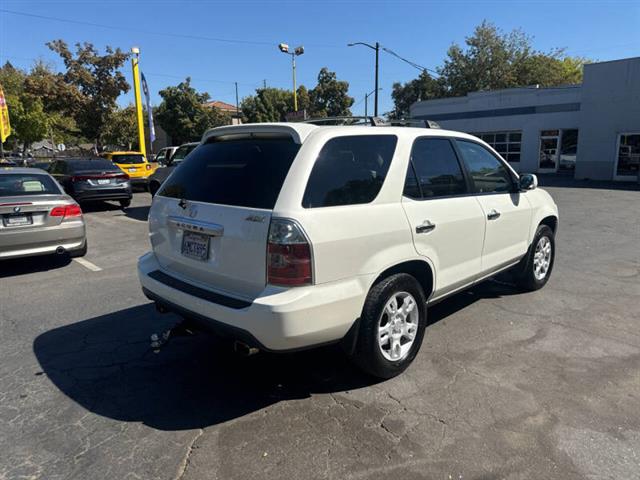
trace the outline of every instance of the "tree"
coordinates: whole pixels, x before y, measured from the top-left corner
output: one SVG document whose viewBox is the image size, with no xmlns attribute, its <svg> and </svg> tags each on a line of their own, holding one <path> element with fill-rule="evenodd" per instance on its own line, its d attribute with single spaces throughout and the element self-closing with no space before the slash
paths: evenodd
<svg viewBox="0 0 640 480">
<path fill-rule="evenodd" d="M 156 117 L 159 124 L 172 139 L 174 143 L 178 144 L 200 139 L 205 131 L 210 128 L 231 123 L 228 117 L 215 108 L 203 105 L 210 97 L 208 93 L 198 93 L 190 84 L 190 78 L 188 77 L 176 86 L 171 86 L 159 92 L 163 100 L 156 110 Z"/>
<path fill-rule="evenodd" d="M 423 71 L 418 78 L 403 84 L 399 82 L 394 82 L 391 96 L 395 106 L 394 111 L 387 114 L 390 118 L 397 119 L 408 117 L 410 106 L 414 103 L 421 100 L 427 100 L 443 96 L 444 90 L 442 83 L 435 79 L 427 72 Z"/>
<path fill-rule="evenodd" d="M 291 91 L 270 87 L 257 89 L 255 95 L 246 97 L 242 100 L 241 109 L 244 120 L 249 123 L 270 122 L 278 122 L 285 121 L 285 117 L 287 113 L 293 111 L 293 95 Z M 306 96 L 308 104 L 308 93 Z M 298 91 L 304 87 L 301 86 Z"/>
<path fill-rule="evenodd" d="M 350 107 L 354 104 L 354 99 L 347 94 L 349 86 L 349 83 L 345 81 L 337 81 L 336 73 L 329 70 L 325 67 L 320 70 L 318 77 L 318 84 L 309 93 L 311 115 L 317 117 L 351 116 Z"/>
<path fill-rule="evenodd" d="M 24 71 L 14 68 L 8 61 L 0 70 L 0 83 L 3 87 L 8 107 L 12 133 L 9 138 L 15 149 L 21 142 L 23 146 L 23 152 L 27 150 L 30 144 L 40 140 L 46 136 L 49 130 L 50 120 L 44 110 L 42 101 L 37 97 L 25 91 L 25 80 L 27 76 Z"/>
<path fill-rule="evenodd" d="M 93 45 L 89 43 L 77 43 L 75 57 L 64 40 L 55 40 L 46 44 L 51 50 L 59 54 L 65 65 L 66 71 L 61 77 L 68 86 L 75 87 L 76 91 L 68 90 L 71 94 L 64 100 L 68 102 L 67 109 L 73 116 L 82 134 L 88 138 L 94 139 L 97 148 L 101 143 L 102 130 L 112 112 L 116 107 L 116 101 L 120 94 L 128 92 L 130 87 L 123 74 L 120 70 L 129 57 L 128 53 L 107 46 L 105 55 L 100 55 Z"/>
<path fill-rule="evenodd" d="M 138 146 L 138 136 L 136 111 L 134 105 L 130 105 L 126 107 L 114 110 L 109 116 L 103 128 L 103 140 L 105 144 L 113 146 L 125 148 L 131 150 L 134 144 Z"/>
</svg>

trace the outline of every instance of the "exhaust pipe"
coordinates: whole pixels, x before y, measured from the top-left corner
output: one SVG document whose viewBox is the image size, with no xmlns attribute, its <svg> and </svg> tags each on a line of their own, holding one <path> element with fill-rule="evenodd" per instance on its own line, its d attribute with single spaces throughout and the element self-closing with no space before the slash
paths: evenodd
<svg viewBox="0 0 640 480">
<path fill-rule="evenodd" d="M 245 343 L 240 341 L 235 341 L 233 347 L 236 353 L 242 356 L 248 357 L 253 355 L 259 353 L 259 348 L 251 347 Z"/>
<path fill-rule="evenodd" d="M 60 246 L 56 248 L 56 254 L 61 255 L 65 254 L 66 252 L 65 248 L 61 246 Z"/>
</svg>

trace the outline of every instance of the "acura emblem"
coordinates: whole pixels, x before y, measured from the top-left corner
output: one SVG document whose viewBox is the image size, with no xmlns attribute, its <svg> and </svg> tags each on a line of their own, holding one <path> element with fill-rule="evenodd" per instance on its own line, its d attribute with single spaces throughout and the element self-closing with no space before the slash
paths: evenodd
<svg viewBox="0 0 640 480">
<path fill-rule="evenodd" d="M 182 208 L 182 209 L 186 209 L 187 205 L 187 201 L 183 198 L 182 197 L 178 203 L 178 206 Z"/>
</svg>

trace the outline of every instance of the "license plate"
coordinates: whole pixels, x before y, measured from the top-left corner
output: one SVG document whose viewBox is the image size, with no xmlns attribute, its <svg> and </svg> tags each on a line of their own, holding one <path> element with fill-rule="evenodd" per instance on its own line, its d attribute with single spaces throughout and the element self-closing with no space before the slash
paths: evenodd
<svg viewBox="0 0 640 480">
<path fill-rule="evenodd" d="M 32 224 L 32 219 L 30 216 L 22 215 L 14 215 L 12 216 L 8 216 L 4 218 L 4 222 L 5 226 L 14 226 L 27 225 Z"/>
<path fill-rule="evenodd" d="M 97 181 L 98 185 L 103 185 L 111 183 L 110 179 L 98 179 Z"/>
<path fill-rule="evenodd" d="M 135 172 L 138 170 L 135 168 L 128 168 L 128 171 L 131 172 Z"/>
<path fill-rule="evenodd" d="M 187 231 L 184 231 L 182 239 L 182 244 L 181 253 L 186 257 L 202 261 L 206 261 L 208 259 L 209 251 L 209 236 Z"/>
</svg>

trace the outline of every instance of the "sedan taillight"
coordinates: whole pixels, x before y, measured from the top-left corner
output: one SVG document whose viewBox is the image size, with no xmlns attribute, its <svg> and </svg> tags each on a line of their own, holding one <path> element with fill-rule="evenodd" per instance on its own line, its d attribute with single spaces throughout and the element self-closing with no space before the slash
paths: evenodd
<svg viewBox="0 0 640 480">
<path fill-rule="evenodd" d="M 285 219 L 272 219 L 269 230 L 267 250 L 267 283 L 274 285 L 287 286 L 296 286 L 309 285 L 313 283 L 311 246 L 306 236 L 300 227 L 295 222 Z"/>
<path fill-rule="evenodd" d="M 70 205 L 54 207 L 49 214 L 50 216 L 55 217 L 64 217 L 63 219 L 69 218 L 78 217 L 82 215 L 82 211 L 79 205 L 75 204 Z"/>
</svg>

